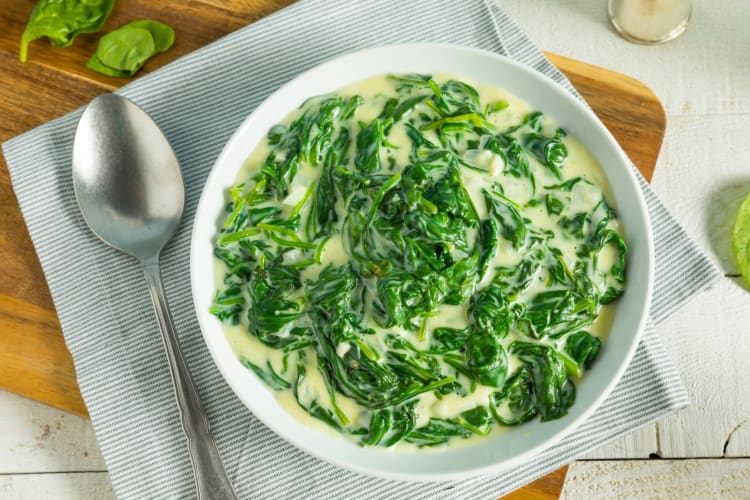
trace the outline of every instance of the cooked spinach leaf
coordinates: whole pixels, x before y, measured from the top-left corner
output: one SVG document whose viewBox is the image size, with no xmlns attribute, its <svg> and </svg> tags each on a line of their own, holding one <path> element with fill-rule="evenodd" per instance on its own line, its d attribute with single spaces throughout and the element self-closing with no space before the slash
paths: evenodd
<svg viewBox="0 0 750 500">
<path fill-rule="evenodd" d="M 584 331 L 579 331 L 568 336 L 565 347 L 566 353 L 576 362 L 578 369 L 589 369 L 597 356 L 601 347 L 601 340 Z"/>
<path fill-rule="evenodd" d="M 558 353 L 548 345 L 516 341 L 511 344 L 510 351 L 521 359 L 529 373 L 532 391 L 531 396 L 535 407 L 540 416 L 541 422 L 559 418 L 565 415 L 575 399 L 575 387 L 568 375 L 563 362 Z"/>
</svg>

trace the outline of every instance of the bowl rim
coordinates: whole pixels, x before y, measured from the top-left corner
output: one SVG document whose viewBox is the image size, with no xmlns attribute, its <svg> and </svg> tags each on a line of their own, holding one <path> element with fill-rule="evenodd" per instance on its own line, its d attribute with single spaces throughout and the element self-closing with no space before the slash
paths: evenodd
<svg viewBox="0 0 750 500">
<path fill-rule="evenodd" d="M 297 75 L 270 94 L 244 119 L 223 147 L 205 181 L 195 213 L 195 223 L 205 206 L 209 187 L 214 183 L 235 144 L 241 140 L 268 102 L 283 96 L 293 87 L 311 76 L 328 68 L 363 58 L 372 57 L 383 51 L 444 50 L 462 52 L 469 56 L 490 57 L 498 64 L 510 66 L 525 77 L 543 82 L 557 98 L 565 100 L 577 109 L 601 134 L 608 148 L 637 195 L 627 200 L 635 203 L 635 210 L 647 237 L 643 242 L 647 259 L 645 263 L 645 289 L 640 301 L 639 316 L 634 325 L 632 339 L 607 385 L 579 415 L 562 417 L 571 419 L 564 427 L 540 443 L 501 461 L 452 472 L 428 473 L 375 470 L 367 466 L 337 458 L 291 435 L 276 422 L 253 410 L 253 406 L 229 371 L 217 348 L 209 337 L 206 323 L 208 312 L 203 311 L 196 292 L 201 286 L 195 271 L 197 263 L 196 240 L 200 226 L 194 223 L 191 231 L 190 280 L 193 302 L 201 333 L 213 360 L 227 384 L 252 414 L 282 439 L 314 457 L 348 470 L 380 478 L 421 482 L 459 480 L 502 471 L 521 464 L 541 452 L 550 448 L 572 433 L 597 410 L 619 382 L 630 363 L 639 344 L 646 324 L 653 291 L 654 271 L 654 251 L 651 224 L 644 196 L 631 163 L 613 136 L 585 102 L 578 99 L 560 84 L 534 69 L 503 55 L 477 48 L 445 43 L 404 43 L 355 50 L 329 59 Z M 332 87 L 340 88 L 369 77 L 363 76 L 351 81 L 346 81 Z M 373 72 L 371 76 L 386 73 L 382 70 Z M 265 134 L 253 145 L 253 150 Z M 234 169 L 235 176 L 241 167 Z M 586 147 L 586 140 L 580 140 Z"/>
</svg>

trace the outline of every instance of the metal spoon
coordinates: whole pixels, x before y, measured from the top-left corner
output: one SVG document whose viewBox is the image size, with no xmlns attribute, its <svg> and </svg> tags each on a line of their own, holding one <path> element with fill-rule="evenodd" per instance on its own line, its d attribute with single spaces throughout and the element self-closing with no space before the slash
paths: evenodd
<svg viewBox="0 0 750 500">
<path fill-rule="evenodd" d="M 106 243 L 138 259 L 143 266 L 167 355 L 183 428 L 187 438 L 199 499 L 236 499 L 208 426 L 208 420 L 202 408 L 176 337 L 160 275 L 159 254 L 178 226 L 184 208 L 184 186 L 180 168 L 174 152 L 160 129 L 144 111 L 129 100 L 113 94 L 106 94 L 95 99 L 87 106 L 79 122 L 74 141 L 72 161 L 75 194 L 83 217 L 96 235 Z"/>
</svg>

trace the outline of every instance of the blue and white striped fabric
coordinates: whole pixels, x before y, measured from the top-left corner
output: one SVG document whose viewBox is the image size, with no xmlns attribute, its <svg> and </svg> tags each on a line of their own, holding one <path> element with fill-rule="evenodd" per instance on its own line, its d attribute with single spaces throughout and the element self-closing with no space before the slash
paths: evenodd
<svg viewBox="0 0 750 500">
<path fill-rule="evenodd" d="M 180 340 L 226 464 L 241 498 L 495 498 L 567 463 L 591 449 L 689 404 L 678 375 L 656 332 L 659 322 L 719 276 L 715 268 L 666 211 L 645 182 L 641 184 L 650 210 L 656 242 L 656 286 L 650 322 L 632 363 L 614 392 L 581 428 L 525 465 L 505 474 L 452 483 L 426 484 L 376 480 L 328 465 L 292 447 L 258 422 L 231 392 L 212 362 L 201 337 L 193 309 L 187 273 L 190 229 L 202 186 L 220 150 L 241 121 L 271 92 L 304 70 L 340 54 L 360 48 L 406 42 L 445 42 L 477 47 L 509 56 L 542 72 L 578 95 L 564 76 L 551 65 L 508 16 L 491 0 L 386 0 L 375 2 L 313 1 L 303 0 L 142 78 L 118 91 L 143 107 L 165 131 L 181 163 L 187 190 L 186 217 L 162 257 L 165 284 Z M 99 242 L 85 225 L 74 199 L 70 166 L 72 141 L 80 110 L 4 143 L 3 147 L 17 197 L 45 273 L 78 374 L 79 383 L 119 498 L 189 498 L 195 495 L 190 464 L 161 344 L 142 274 L 135 261 Z"/>
</svg>

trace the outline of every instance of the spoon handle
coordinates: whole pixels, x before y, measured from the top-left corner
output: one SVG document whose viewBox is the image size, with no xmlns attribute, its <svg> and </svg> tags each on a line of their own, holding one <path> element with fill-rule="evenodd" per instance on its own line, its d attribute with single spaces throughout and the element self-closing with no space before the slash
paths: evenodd
<svg viewBox="0 0 750 500">
<path fill-rule="evenodd" d="M 161 278 L 158 257 L 142 262 L 169 362 L 170 371 L 184 431 L 186 435 L 196 482 L 199 499 L 222 500 L 233 500 L 237 498 L 222 463 L 218 450 L 209 430 L 208 419 L 201 406 L 199 398 L 180 348 L 170 314 Z"/>
</svg>

